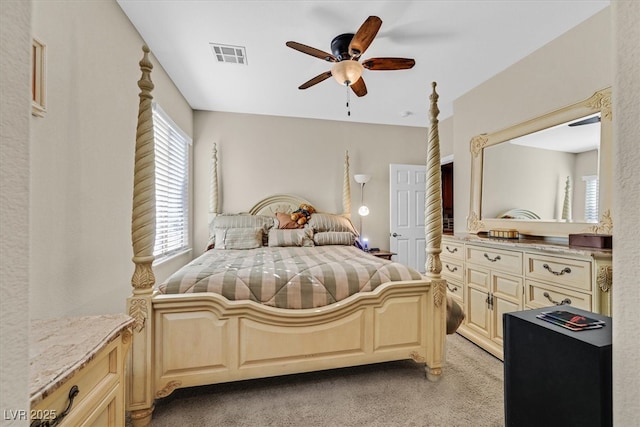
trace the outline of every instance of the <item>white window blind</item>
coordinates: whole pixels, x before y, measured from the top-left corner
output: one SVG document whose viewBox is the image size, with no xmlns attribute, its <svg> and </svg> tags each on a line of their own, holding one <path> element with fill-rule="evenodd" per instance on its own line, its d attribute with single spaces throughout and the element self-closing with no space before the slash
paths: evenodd
<svg viewBox="0 0 640 427">
<path fill-rule="evenodd" d="M 153 119 L 155 146 L 155 175 L 156 197 L 156 232 L 154 254 L 157 260 L 163 259 L 189 248 L 189 148 L 191 140 L 169 117 L 155 102 L 153 108 Z"/>
<path fill-rule="evenodd" d="M 599 202 L 598 198 L 599 190 L 598 192 L 599 182 L 597 174 L 591 176 L 583 176 L 582 178 L 585 183 L 586 190 L 585 191 L 585 220 L 588 222 L 598 222 L 599 215 L 598 210 L 598 206 Z"/>
</svg>

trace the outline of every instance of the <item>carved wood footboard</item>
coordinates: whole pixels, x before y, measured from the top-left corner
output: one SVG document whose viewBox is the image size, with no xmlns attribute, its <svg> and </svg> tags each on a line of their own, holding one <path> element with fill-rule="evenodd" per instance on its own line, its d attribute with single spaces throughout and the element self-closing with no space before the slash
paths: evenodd
<svg viewBox="0 0 640 427">
<path fill-rule="evenodd" d="M 155 398 L 165 397 L 176 388 L 202 385 L 396 360 L 410 359 L 427 364 L 428 374 L 438 375 L 442 366 L 442 350 L 445 303 L 441 300 L 436 304 L 433 298 L 444 291 L 430 282 L 410 281 L 384 285 L 375 292 L 356 295 L 342 304 L 336 304 L 319 309 L 294 310 L 278 309 L 250 302 L 229 301 L 216 294 L 188 294 L 154 297 L 153 305 L 155 331 L 154 336 L 155 364 L 154 368 Z"/>
</svg>

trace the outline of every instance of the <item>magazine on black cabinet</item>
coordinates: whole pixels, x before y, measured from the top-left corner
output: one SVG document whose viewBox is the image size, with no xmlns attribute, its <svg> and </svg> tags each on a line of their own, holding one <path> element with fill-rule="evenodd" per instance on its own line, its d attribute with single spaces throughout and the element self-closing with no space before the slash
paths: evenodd
<svg viewBox="0 0 640 427">
<path fill-rule="evenodd" d="M 604 325 L 605 321 L 590 318 L 579 314 L 573 313 L 569 311 L 563 310 L 556 310 L 554 311 L 545 311 L 541 313 L 547 316 L 561 321 L 563 321 L 573 326 L 582 327 L 596 325 Z"/>
</svg>

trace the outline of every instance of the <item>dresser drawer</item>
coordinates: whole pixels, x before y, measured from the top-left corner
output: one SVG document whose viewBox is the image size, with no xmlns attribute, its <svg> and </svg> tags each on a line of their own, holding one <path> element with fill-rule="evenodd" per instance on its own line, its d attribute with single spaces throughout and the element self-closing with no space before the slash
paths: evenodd
<svg viewBox="0 0 640 427">
<path fill-rule="evenodd" d="M 441 273 L 443 277 L 449 280 L 464 282 L 464 268 L 462 260 L 453 260 L 446 258 L 441 259 L 442 267 Z"/>
<path fill-rule="evenodd" d="M 120 364 L 118 354 L 121 350 L 118 344 L 120 340 L 115 340 L 97 354 L 95 358 L 77 372 L 60 387 L 35 406 L 32 410 L 44 412 L 53 411 L 59 416 L 68 405 L 70 391 L 73 386 L 77 386 L 78 391 L 67 417 L 59 424 L 65 426 L 74 419 L 86 416 L 88 411 L 93 410 L 96 397 L 103 395 L 118 385 L 120 378 L 118 368 Z"/>
<path fill-rule="evenodd" d="M 529 308 L 535 308 L 550 307 L 554 305 L 568 305 L 582 309 L 591 311 L 592 307 L 592 299 L 590 294 L 561 289 L 549 284 L 538 282 L 531 280 L 526 280 L 525 305 Z"/>
<path fill-rule="evenodd" d="M 463 301 L 464 291 L 462 282 L 455 281 L 447 279 L 447 293 L 452 296 L 455 297 L 461 302 Z"/>
<path fill-rule="evenodd" d="M 518 275 L 522 275 L 522 262 L 523 256 L 522 252 L 510 251 L 496 249 L 484 247 L 467 245 L 466 250 L 466 261 L 489 268 L 493 270 L 497 270 Z"/>
<path fill-rule="evenodd" d="M 525 274 L 527 278 L 548 281 L 558 285 L 573 288 L 584 291 L 591 292 L 592 288 L 591 279 L 591 263 L 587 261 L 548 256 L 533 254 L 526 254 L 526 269 Z"/>
<path fill-rule="evenodd" d="M 461 242 L 448 240 L 443 238 L 441 246 L 441 257 L 445 257 L 449 259 L 453 259 L 464 260 L 464 244 Z"/>
</svg>

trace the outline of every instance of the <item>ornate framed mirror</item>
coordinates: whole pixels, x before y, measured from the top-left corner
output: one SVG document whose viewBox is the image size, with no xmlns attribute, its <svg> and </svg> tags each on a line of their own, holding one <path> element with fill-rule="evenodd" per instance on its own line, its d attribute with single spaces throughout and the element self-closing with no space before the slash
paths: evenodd
<svg viewBox="0 0 640 427">
<path fill-rule="evenodd" d="M 587 99 L 517 125 L 489 134 L 481 134 L 471 139 L 470 147 L 472 160 L 470 212 L 466 222 L 469 232 L 478 233 L 504 229 L 516 230 L 522 235 L 558 237 L 566 237 L 571 233 L 593 233 L 610 234 L 612 227 L 610 212 L 612 196 L 612 134 L 611 89 L 607 88 L 597 92 Z"/>
</svg>

